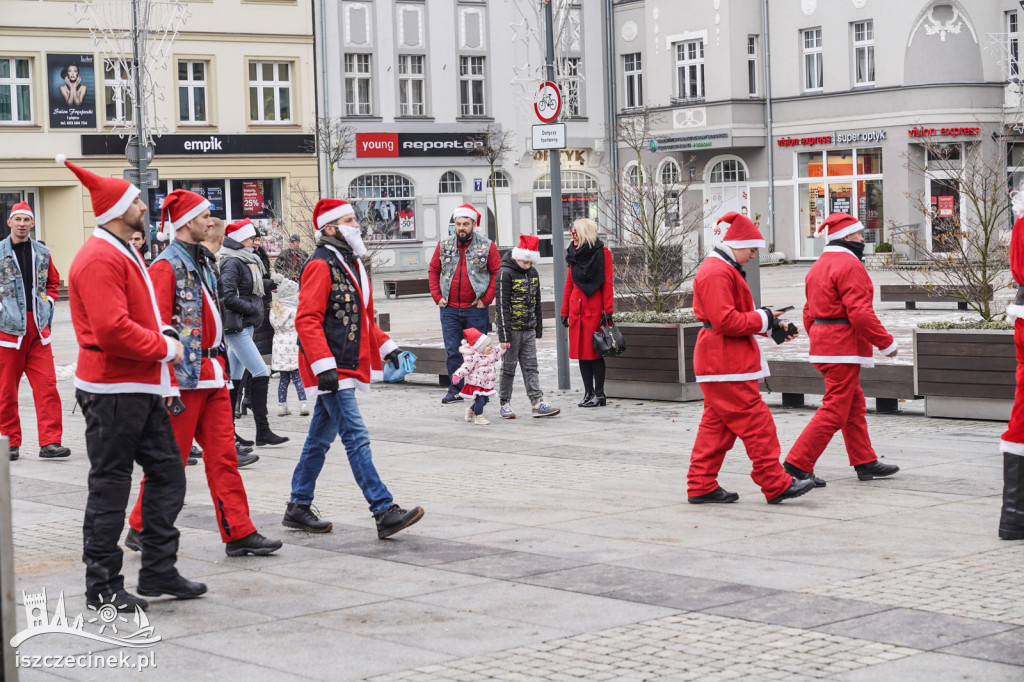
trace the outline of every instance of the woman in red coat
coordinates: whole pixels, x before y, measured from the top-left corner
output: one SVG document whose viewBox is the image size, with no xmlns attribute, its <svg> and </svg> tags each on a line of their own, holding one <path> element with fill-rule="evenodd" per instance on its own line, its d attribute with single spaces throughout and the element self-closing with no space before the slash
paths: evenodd
<svg viewBox="0 0 1024 682">
<path fill-rule="evenodd" d="M 566 260 L 569 266 L 565 285 L 561 315 L 562 324 L 569 328 L 569 357 L 578 361 L 586 393 L 580 407 L 606 406 L 606 397 L 604 393 L 605 365 L 604 359 L 596 354 L 593 345 L 593 334 L 598 331 L 604 314 L 610 318 L 613 313 L 613 273 L 612 254 L 599 238 L 597 224 L 588 219 L 577 219 L 570 229 L 573 242 L 567 249 Z"/>
</svg>

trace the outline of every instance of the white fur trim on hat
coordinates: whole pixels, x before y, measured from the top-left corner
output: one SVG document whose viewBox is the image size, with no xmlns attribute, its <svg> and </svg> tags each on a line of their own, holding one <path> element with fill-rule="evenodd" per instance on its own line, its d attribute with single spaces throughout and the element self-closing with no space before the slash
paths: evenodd
<svg viewBox="0 0 1024 682">
<path fill-rule="evenodd" d="M 326 225 L 355 212 L 353 207 L 348 202 L 326 211 L 318 216 L 316 224 L 318 231 Z"/>
<path fill-rule="evenodd" d="M 173 229 L 176 230 L 183 226 L 206 210 L 212 208 L 212 204 L 207 200 L 204 199 L 203 201 L 180 217 L 170 223 Z"/>
<path fill-rule="evenodd" d="M 130 185 L 118 201 L 104 213 L 96 217 L 97 225 L 104 225 L 109 222 L 122 216 L 140 194 L 139 188 L 134 185 Z"/>
<path fill-rule="evenodd" d="M 865 229 L 865 227 L 862 223 L 858 221 L 834 233 L 830 233 L 826 235 L 826 240 L 831 241 L 843 239 L 844 237 Z"/>
<path fill-rule="evenodd" d="M 34 215 L 32 211 L 27 209 L 16 209 L 12 210 L 9 217 L 12 217 L 16 215 L 26 215 L 34 220 Z"/>
<path fill-rule="evenodd" d="M 460 206 L 454 210 L 452 214 L 453 218 L 459 218 L 459 217 L 472 219 L 476 223 L 478 223 L 481 217 L 478 211 L 477 211 L 471 207 L 466 207 Z"/>
<path fill-rule="evenodd" d="M 723 241 L 721 243 L 733 249 L 758 248 L 764 248 L 766 244 L 765 240 L 761 239 L 759 240 L 742 240 L 738 241 L 734 240 Z"/>
<path fill-rule="evenodd" d="M 237 242 L 240 243 L 249 238 L 257 236 L 256 227 L 251 222 L 226 235 Z"/>
<path fill-rule="evenodd" d="M 512 256 L 513 260 L 519 260 L 528 261 L 535 264 L 540 262 L 540 254 L 536 251 L 532 251 L 518 247 L 512 248 Z"/>
</svg>

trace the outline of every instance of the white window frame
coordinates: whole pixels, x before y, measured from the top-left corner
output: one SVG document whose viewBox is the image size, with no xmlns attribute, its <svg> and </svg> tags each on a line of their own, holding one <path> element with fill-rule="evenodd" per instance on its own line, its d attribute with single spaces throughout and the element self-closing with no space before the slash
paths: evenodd
<svg viewBox="0 0 1024 682">
<path fill-rule="evenodd" d="M 624 107 L 628 109 L 642 107 L 644 102 L 643 97 L 643 83 L 642 52 L 623 54 L 624 84 Z"/>
<path fill-rule="evenodd" d="M 583 79 L 583 59 L 579 55 L 561 58 L 561 87 L 564 116 L 577 118 L 585 116 L 584 110 Z"/>
<path fill-rule="evenodd" d="M 704 39 L 677 42 L 673 46 L 675 58 L 677 99 L 687 101 L 701 101 L 705 100 L 704 57 Z"/>
<path fill-rule="evenodd" d="M 345 116 L 373 116 L 373 55 L 369 53 L 358 53 L 350 52 L 343 55 L 343 64 L 345 88 Z"/>
<path fill-rule="evenodd" d="M 803 92 L 823 92 L 823 65 L 822 32 L 821 26 L 801 31 L 802 58 L 803 68 Z"/>
<path fill-rule="evenodd" d="M 459 55 L 459 117 L 475 117 L 487 115 L 486 91 L 486 55 Z M 479 102 L 474 95 L 475 84 L 479 83 Z"/>
<path fill-rule="evenodd" d="M 251 60 L 249 64 L 250 70 L 255 65 L 255 79 L 250 76 L 248 80 L 250 103 L 250 110 L 249 121 L 250 125 L 278 125 L 291 124 L 295 116 L 294 103 L 292 97 L 294 91 L 293 82 L 295 67 L 294 62 L 283 60 Z M 269 89 L 273 94 L 273 118 L 268 118 L 265 108 L 265 101 L 264 92 Z M 282 91 L 286 91 L 287 95 L 288 119 L 279 118 L 282 102 L 286 100 L 282 96 Z M 269 80 L 265 79 L 263 73 L 264 65 L 272 65 L 273 78 Z M 252 119 L 252 100 L 254 88 L 256 92 L 257 118 Z M 288 79 L 280 79 L 281 66 L 287 67 Z"/>
<path fill-rule="evenodd" d="M 134 126 L 134 93 L 128 73 L 121 74 L 126 70 L 126 66 L 117 60 L 105 59 L 104 64 L 103 100 L 104 118 L 105 124 L 109 126 L 118 125 L 127 125 Z M 115 118 L 109 118 L 107 114 L 108 90 L 115 106 Z M 113 77 L 109 75 L 108 67 L 112 67 Z"/>
<path fill-rule="evenodd" d="M 1007 78 L 1012 81 L 1017 82 L 1021 80 L 1020 65 L 1019 14 L 1015 11 L 1008 11 L 1006 15 L 1007 45 L 1008 60 L 1007 65 Z"/>
<path fill-rule="evenodd" d="M 747 35 L 747 63 L 748 85 L 748 97 L 757 97 L 759 93 L 758 56 L 758 35 Z"/>
<path fill-rule="evenodd" d="M 438 189 L 438 194 L 462 194 L 463 190 L 463 183 L 461 177 L 457 172 L 449 170 L 443 173 L 439 180 Z"/>
<path fill-rule="evenodd" d="M 400 54 L 397 58 L 397 65 L 399 93 L 399 116 L 405 117 L 426 116 L 426 55 L 420 54 Z M 419 87 L 418 102 L 416 97 L 417 83 Z M 414 69 L 418 61 L 418 72 Z"/>
<path fill-rule="evenodd" d="M 875 82 L 875 65 L 873 25 L 872 19 L 852 23 L 852 35 L 854 78 L 854 84 L 858 87 L 873 86 Z"/>
<path fill-rule="evenodd" d="M 179 120 L 180 125 L 210 125 L 209 94 L 209 78 L 210 62 L 202 59 L 181 59 L 177 61 L 179 69 L 182 64 L 187 65 L 187 76 L 183 81 L 178 74 Z M 200 121 L 194 119 L 196 90 L 202 88 L 203 109 L 206 118 Z M 204 78 L 200 80 L 194 79 L 193 64 L 202 64 Z M 181 104 L 186 104 L 189 118 L 181 118 Z M 183 90 L 185 96 L 182 100 Z"/>
<path fill-rule="evenodd" d="M 30 125 L 34 123 L 32 76 L 33 63 L 32 58 L 12 56 L 0 56 L 0 61 L 7 61 L 9 68 L 9 76 L 5 78 L 0 78 L 0 88 L 7 88 L 10 94 L 11 120 L 0 120 L 0 125 L 9 126 Z M 28 118 L 20 118 L 21 112 L 18 106 L 19 98 L 18 89 L 28 87 Z M 27 63 L 28 77 L 21 77 L 17 76 L 18 61 Z"/>
</svg>

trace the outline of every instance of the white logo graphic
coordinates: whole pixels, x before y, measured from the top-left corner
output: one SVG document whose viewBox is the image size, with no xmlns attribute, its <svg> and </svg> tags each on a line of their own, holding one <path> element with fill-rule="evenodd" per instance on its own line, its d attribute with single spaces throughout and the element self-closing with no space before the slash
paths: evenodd
<svg viewBox="0 0 1024 682">
<path fill-rule="evenodd" d="M 133 615 L 127 611 L 127 605 L 110 602 L 102 603 L 97 607 L 90 605 L 87 612 L 79 614 L 69 626 L 65 609 L 63 591 L 60 595 L 51 621 L 47 622 L 46 592 L 44 588 L 41 593 L 23 595 L 28 627 L 11 637 L 10 644 L 14 649 L 32 637 L 47 634 L 67 634 L 110 644 L 135 648 L 151 647 L 162 639 L 156 635 L 144 612 L 136 605 Z M 99 632 L 86 631 L 86 625 L 94 626 Z M 129 617 L 134 625 L 134 632 L 129 622 Z"/>
</svg>

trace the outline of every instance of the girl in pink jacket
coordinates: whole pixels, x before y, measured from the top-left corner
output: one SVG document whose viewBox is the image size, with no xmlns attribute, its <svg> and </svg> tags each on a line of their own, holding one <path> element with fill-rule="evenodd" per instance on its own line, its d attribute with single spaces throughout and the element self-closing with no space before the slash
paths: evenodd
<svg viewBox="0 0 1024 682">
<path fill-rule="evenodd" d="M 463 365 L 452 374 L 452 384 L 465 379 L 461 393 L 474 399 L 472 405 L 466 409 L 465 421 L 484 426 L 490 422 L 481 414 L 490 396 L 495 394 L 494 386 L 497 372 L 496 366 L 505 351 L 505 347 L 493 343 L 489 337 L 472 328 L 464 330 L 464 340 L 461 344 L 460 351 L 464 358 Z"/>
</svg>

